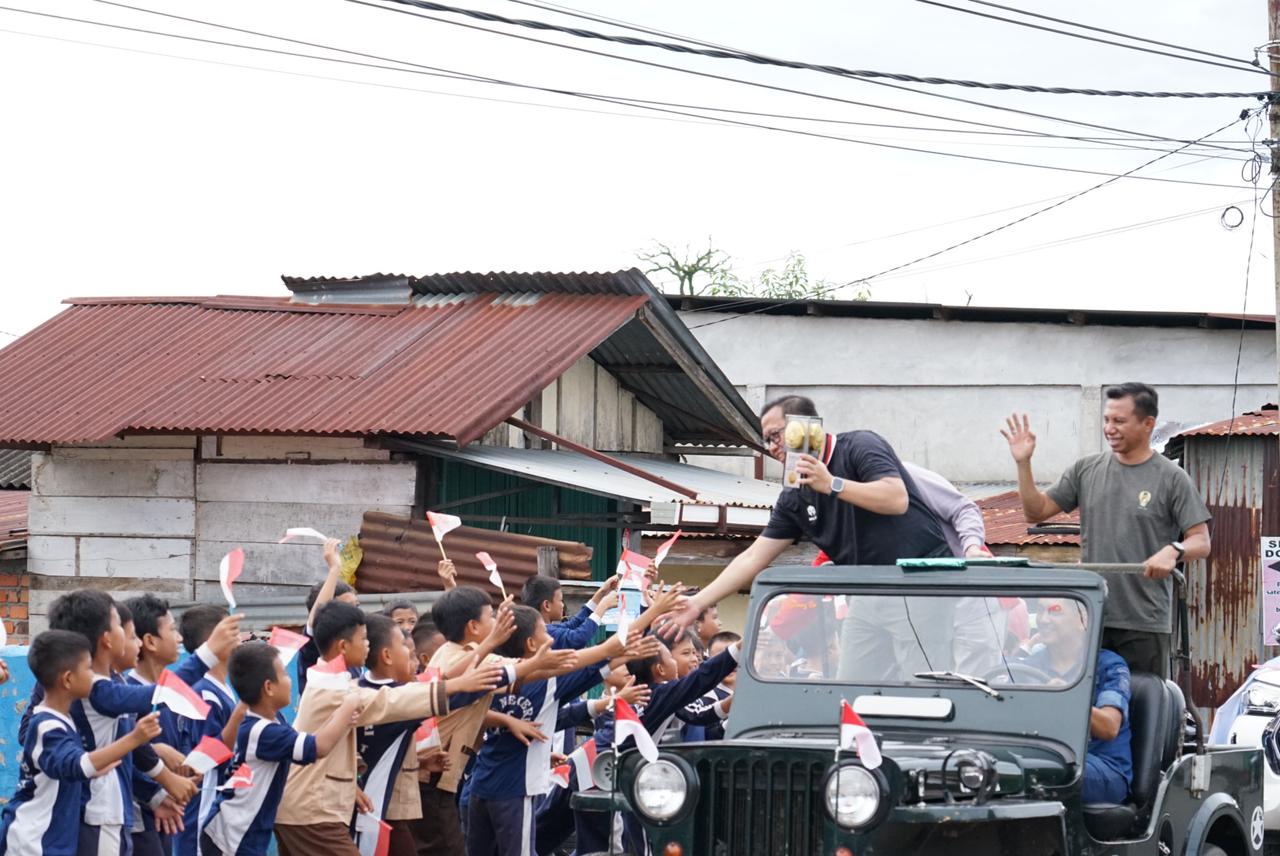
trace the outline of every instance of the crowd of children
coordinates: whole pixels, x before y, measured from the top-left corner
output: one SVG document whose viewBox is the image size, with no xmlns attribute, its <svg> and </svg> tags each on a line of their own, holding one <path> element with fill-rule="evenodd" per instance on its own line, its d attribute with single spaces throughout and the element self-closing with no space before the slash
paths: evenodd
<svg viewBox="0 0 1280 856">
<path fill-rule="evenodd" d="M 717 739 L 731 707 L 739 637 L 721 631 L 713 609 L 672 642 L 648 632 L 659 616 L 684 606 L 683 587 L 655 585 L 645 596 L 647 608 L 617 633 L 602 632 L 605 615 L 617 606 L 616 578 L 604 584 L 578 613 L 566 620 L 560 584 L 543 576 L 528 579 L 518 604 L 457 583 L 451 562 L 437 569 L 447 589 L 423 620 L 409 601 L 395 602 L 373 615 L 360 610 L 356 593 L 342 582 L 337 541 L 324 545 L 328 576 L 309 593 L 305 642 L 300 648 L 242 639 L 240 617 L 210 603 L 187 608 L 176 621 L 165 601 L 148 594 L 119 603 L 97 589 L 70 591 L 51 603 L 48 630 L 33 638 L 27 659 L 37 684 L 21 721 L 22 760 L 18 790 L 0 815 L 0 856 L 262 856 L 275 840 L 279 855 L 520 856 L 558 852 L 575 833 L 580 854 L 623 843 L 644 854 L 643 834 L 624 818 L 573 812 L 569 795 L 592 786 L 589 759 L 613 744 L 613 698 L 626 699 L 656 741 Z M 281 715 L 293 698 L 293 673 L 300 691 L 292 723 Z"/>
</svg>

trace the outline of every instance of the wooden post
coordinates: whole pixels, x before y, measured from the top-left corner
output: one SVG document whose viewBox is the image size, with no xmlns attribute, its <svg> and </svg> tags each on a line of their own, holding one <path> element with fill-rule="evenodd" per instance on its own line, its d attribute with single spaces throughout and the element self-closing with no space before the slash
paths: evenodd
<svg viewBox="0 0 1280 856">
<path fill-rule="evenodd" d="M 537 561 L 538 575 L 550 577 L 556 579 L 560 578 L 558 555 L 558 549 L 551 545 L 537 546 Z"/>
</svg>

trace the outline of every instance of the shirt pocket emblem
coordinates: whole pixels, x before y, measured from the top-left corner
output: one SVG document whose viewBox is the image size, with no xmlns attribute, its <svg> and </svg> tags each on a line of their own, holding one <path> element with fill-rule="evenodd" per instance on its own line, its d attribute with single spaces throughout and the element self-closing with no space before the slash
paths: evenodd
<svg viewBox="0 0 1280 856">
<path fill-rule="evenodd" d="M 1138 495 L 1138 503 L 1141 508 L 1145 509 L 1149 504 L 1152 498 L 1151 492 L 1147 490 L 1141 490 Z"/>
</svg>

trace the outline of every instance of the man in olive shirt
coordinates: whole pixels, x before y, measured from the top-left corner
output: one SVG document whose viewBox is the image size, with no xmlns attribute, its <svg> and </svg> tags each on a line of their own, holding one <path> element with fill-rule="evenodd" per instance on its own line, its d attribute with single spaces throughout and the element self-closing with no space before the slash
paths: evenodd
<svg viewBox="0 0 1280 856">
<path fill-rule="evenodd" d="M 1017 466 L 1019 492 L 1027 522 L 1033 524 L 1078 507 L 1081 513 L 1082 559 L 1085 563 L 1143 563 L 1144 573 L 1105 573 L 1108 587 L 1102 646 L 1121 655 L 1132 669 L 1168 677 L 1172 623 L 1172 587 L 1169 576 L 1179 562 L 1207 557 L 1211 548 L 1207 522 L 1211 516 L 1185 471 L 1149 447 L 1158 412 L 1158 395 L 1153 388 L 1138 382 L 1107 388 L 1103 432 L 1111 451 L 1078 460 L 1064 472 L 1059 482 L 1046 493 L 1036 489 L 1030 462 L 1037 442 L 1026 415 L 1010 417 L 1003 433 Z"/>
</svg>

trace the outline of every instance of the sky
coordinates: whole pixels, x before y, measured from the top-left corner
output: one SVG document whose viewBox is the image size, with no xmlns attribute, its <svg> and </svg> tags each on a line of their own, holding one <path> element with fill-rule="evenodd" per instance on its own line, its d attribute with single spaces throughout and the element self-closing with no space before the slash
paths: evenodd
<svg viewBox="0 0 1280 856">
<path fill-rule="evenodd" d="M 460 270 L 617 270 L 637 265 L 637 252 L 655 244 L 719 248 L 745 278 L 801 252 L 812 277 L 833 286 L 866 279 L 872 299 L 958 304 L 1272 313 L 1274 305 L 1270 219 L 1254 215 L 1257 190 L 1246 180 L 1249 133 L 1265 138 L 1265 128 L 1238 122 L 1212 138 L 1225 146 L 1168 156 L 1135 174 L 1225 187 L 1124 179 L 928 261 L 872 276 L 979 235 L 1106 180 L 1066 169 L 1122 174 L 1180 145 L 1150 138 L 1192 140 L 1233 122 L 1254 99 L 1149 99 L 999 92 L 922 84 L 920 94 L 833 75 L 591 41 L 439 13 L 430 21 L 389 0 L 135 0 L 141 8 L 323 45 L 308 47 L 140 12 L 96 0 L 10 0 L 13 8 L 269 49 L 257 51 L 0 10 L 0 102 L 7 130 L 0 137 L 0 346 L 58 312 L 65 297 L 111 295 L 285 294 L 280 275 L 422 274 Z M 574 10 L 773 57 L 915 75 L 1079 88 L 1251 92 L 1266 88 L 1267 76 L 1109 46 L 983 18 L 914 0 L 761 2 L 757 0 L 568 0 Z M 1072 4 L 1022 0 L 1020 8 L 1232 57 L 1249 58 L 1266 37 L 1266 0 L 1078 0 Z M 530 85 L 681 105 L 681 116 L 588 99 L 421 74 L 423 65 Z M 511 0 L 457 0 L 453 5 L 613 33 L 640 34 Z M 949 118 L 1057 135 L 1120 138 L 1123 143 L 866 126 L 852 122 L 990 131 Z M 758 84 L 719 80 L 464 28 L 463 23 Z M 945 100 L 939 94 L 1140 133 L 1139 137 Z M 1044 164 L 1053 171 L 891 149 L 886 145 Z M 708 115 L 846 138 L 837 140 L 715 122 Z M 946 0 L 950 5 L 1004 15 L 970 0 Z M 791 118 L 755 118 L 711 109 L 778 114 Z"/>
</svg>

